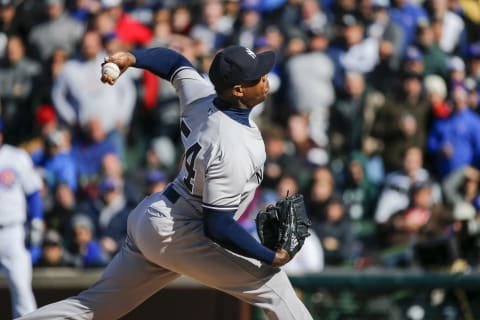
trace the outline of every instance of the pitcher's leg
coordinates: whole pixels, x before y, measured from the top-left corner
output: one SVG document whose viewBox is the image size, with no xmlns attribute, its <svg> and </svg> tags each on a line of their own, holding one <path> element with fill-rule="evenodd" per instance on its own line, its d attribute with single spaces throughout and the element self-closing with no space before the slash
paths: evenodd
<svg viewBox="0 0 480 320">
<path fill-rule="evenodd" d="M 51 320 L 56 319 L 81 319 L 110 320 L 117 319 L 131 311 L 164 286 L 176 279 L 179 275 L 149 262 L 142 256 L 124 246 L 121 251 L 117 254 L 106 268 L 100 279 L 88 289 L 75 296 L 43 307 L 19 319 Z"/>
<path fill-rule="evenodd" d="M 162 217 L 150 217 L 152 223 L 149 228 L 147 222 L 143 226 L 141 235 L 137 234 L 136 241 L 147 259 L 166 268 L 188 276 L 210 287 L 218 289 L 249 303 L 264 309 L 269 319 L 294 320 L 311 320 L 311 316 L 306 308 L 297 296 L 284 271 L 262 264 L 255 260 L 242 257 L 234 254 L 219 246 L 203 235 L 203 222 L 199 221 L 181 222 L 176 222 L 176 229 L 174 233 L 166 232 L 169 228 L 163 229 L 159 227 L 167 224 L 158 222 L 169 219 Z M 153 244 L 159 243 L 167 237 L 170 237 L 171 244 L 161 247 Z"/>
</svg>

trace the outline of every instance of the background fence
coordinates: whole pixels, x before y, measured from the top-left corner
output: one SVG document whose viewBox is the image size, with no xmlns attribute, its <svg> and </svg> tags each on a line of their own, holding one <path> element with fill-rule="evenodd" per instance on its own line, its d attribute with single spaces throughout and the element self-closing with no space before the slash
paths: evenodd
<svg viewBox="0 0 480 320">
<path fill-rule="evenodd" d="M 320 273 L 296 275 L 290 277 L 299 294 L 316 319 L 329 320 L 398 320 L 408 319 L 441 320 L 469 320 L 480 319 L 480 272 L 475 270 L 468 273 L 455 274 L 428 272 L 417 270 L 402 270 L 370 269 L 357 271 L 350 269 L 327 269 Z M 259 311 L 225 294 L 208 288 L 188 278 L 182 277 L 153 296 L 123 319 L 202 320 L 255 320 L 264 318 Z M 43 305 L 75 294 L 87 287 L 99 277 L 101 270 L 82 270 L 68 269 L 34 269 L 33 285 L 38 304 Z M 5 278 L 0 275 L 0 319 L 11 319 L 9 293 Z"/>
</svg>

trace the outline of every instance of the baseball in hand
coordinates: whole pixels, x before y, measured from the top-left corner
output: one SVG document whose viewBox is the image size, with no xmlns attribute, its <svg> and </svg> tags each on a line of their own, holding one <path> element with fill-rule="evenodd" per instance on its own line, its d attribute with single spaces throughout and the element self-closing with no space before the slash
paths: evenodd
<svg viewBox="0 0 480 320">
<path fill-rule="evenodd" d="M 102 74 L 109 77 L 113 80 L 115 80 L 119 77 L 120 73 L 120 69 L 115 63 L 111 62 L 106 62 L 108 63 L 103 64 L 102 69 Z"/>
</svg>

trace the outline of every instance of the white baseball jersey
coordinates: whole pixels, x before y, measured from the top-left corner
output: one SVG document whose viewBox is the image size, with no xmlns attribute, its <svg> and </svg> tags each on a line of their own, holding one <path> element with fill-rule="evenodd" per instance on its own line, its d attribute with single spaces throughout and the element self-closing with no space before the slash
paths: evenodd
<svg viewBox="0 0 480 320">
<path fill-rule="evenodd" d="M 180 68 L 173 76 L 173 83 L 180 95 L 181 114 L 180 125 L 181 135 L 185 150 L 182 168 L 174 183 L 177 191 L 197 208 L 197 213 L 201 213 L 203 207 L 219 210 L 236 210 L 235 218 L 239 217 L 250 201 L 254 191 L 263 178 L 263 168 L 266 156 L 265 148 L 260 131 L 252 120 L 250 128 L 234 120 L 219 110 L 214 104 L 215 93 L 212 85 L 191 68 Z"/>
<path fill-rule="evenodd" d="M 42 183 L 40 176 L 35 170 L 30 156 L 23 150 L 9 145 L 0 145 L 0 225 L 8 225 L 18 223 L 24 223 L 26 220 L 26 200 L 25 196 L 30 194 L 41 189 Z"/>
</svg>

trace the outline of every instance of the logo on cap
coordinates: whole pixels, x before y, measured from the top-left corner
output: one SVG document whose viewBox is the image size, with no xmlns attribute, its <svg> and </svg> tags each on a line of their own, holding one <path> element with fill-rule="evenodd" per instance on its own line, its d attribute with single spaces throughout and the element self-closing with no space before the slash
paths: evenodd
<svg viewBox="0 0 480 320">
<path fill-rule="evenodd" d="M 252 57 L 254 59 L 256 58 L 256 54 L 248 48 L 245 48 L 246 53 Z"/>
</svg>

